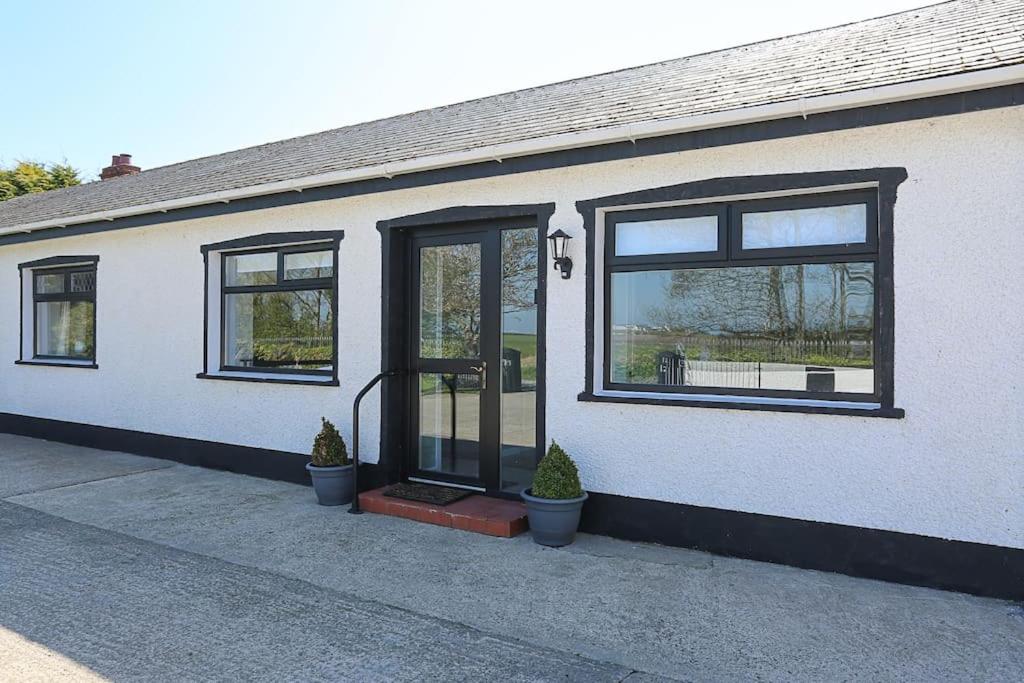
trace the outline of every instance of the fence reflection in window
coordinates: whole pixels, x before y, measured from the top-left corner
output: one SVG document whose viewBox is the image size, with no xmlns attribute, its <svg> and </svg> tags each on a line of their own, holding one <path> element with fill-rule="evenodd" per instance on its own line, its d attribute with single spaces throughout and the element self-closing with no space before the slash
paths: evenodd
<svg viewBox="0 0 1024 683">
<path fill-rule="evenodd" d="M 874 263 L 835 263 L 621 272 L 611 273 L 611 315 L 610 346 L 611 382 L 621 384 L 834 392 L 871 394 L 874 390 Z"/>
</svg>

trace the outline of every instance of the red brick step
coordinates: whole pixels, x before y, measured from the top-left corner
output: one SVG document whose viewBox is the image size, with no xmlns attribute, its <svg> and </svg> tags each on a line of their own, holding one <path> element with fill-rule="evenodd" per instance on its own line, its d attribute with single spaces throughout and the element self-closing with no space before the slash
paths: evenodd
<svg viewBox="0 0 1024 683">
<path fill-rule="evenodd" d="M 387 497 L 382 492 L 388 487 L 383 487 L 360 494 L 360 506 L 367 512 L 389 515 L 437 525 L 499 537 L 511 538 L 527 530 L 528 526 L 525 506 L 522 502 L 474 495 L 444 506 Z"/>
</svg>

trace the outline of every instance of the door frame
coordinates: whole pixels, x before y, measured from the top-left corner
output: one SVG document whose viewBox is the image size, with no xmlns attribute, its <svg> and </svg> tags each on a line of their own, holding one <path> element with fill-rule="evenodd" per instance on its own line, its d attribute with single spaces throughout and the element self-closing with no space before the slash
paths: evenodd
<svg viewBox="0 0 1024 683">
<path fill-rule="evenodd" d="M 411 350 L 408 323 L 410 318 L 412 285 L 409 255 L 413 236 L 467 231 L 473 224 L 491 229 L 498 227 L 526 227 L 536 225 L 538 231 L 537 418 L 537 442 L 542 454 L 546 446 L 546 295 L 548 275 L 547 235 L 555 204 L 455 207 L 381 221 L 376 224 L 382 240 L 382 371 L 405 370 Z M 382 384 L 380 454 L 376 475 L 366 478 L 376 484 L 397 482 L 410 477 L 410 451 L 414 426 L 410 421 L 411 383 L 407 377 L 401 375 Z M 489 488 L 485 494 L 500 497 L 516 497 Z"/>
</svg>

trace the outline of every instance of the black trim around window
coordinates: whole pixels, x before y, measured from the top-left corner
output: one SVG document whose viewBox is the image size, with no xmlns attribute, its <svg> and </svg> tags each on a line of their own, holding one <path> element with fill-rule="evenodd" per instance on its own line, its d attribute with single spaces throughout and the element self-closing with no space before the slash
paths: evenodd
<svg viewBox="0 0 1024 683">
<path fill-rule="evenodd" d="M 872 368 L 875 385 L 872 394 L 815 391 L 756 389 L 702 385 L 682 385 L 617 382 L 612 379 L 612 277 L 615 273 L 743 268 L 761 266 L 800 266 L 810 264 L 846 262 L 871 263 L 877 273 L 877 209 L 876 192 L 859 190 L 757 200 L 734 201 L 722 204 L 690 205 L 646 211 L 608 212 L 605 217 L 603 361 L 603 387 L 613 391 L 809 399 L 837 401 L 879 402 L 881 397 L 878 375 Z M 850 205 L 866 205 L 865 239 L 862 243 L 751 249 L 743 249 L 743 215 L 757 212 L 771 212 Z M 616 256 L 618 225 L 639 220 L 664 220 L 702 216 L 713 217 L 718 221 L 717 251 L 667 254 Z M 873 312 L 872 351 L 878 346 L 877 304 L 878 289 L 872 281 Z"/>
<path fill-rule="evenodd" d="M 197 373 L 196 378 L 330 386 L 338 386 L 338 308 L 339 248 L 345 232 L 340 231 L 313 231 L 264 234 L 201 246 L 204 262 L 204 347 L 203 372 Z M 313 370 L 296 368 L 252 367 L 227 365 L 224 353 L 226 307 L 227 296 L 234 294 L 309 291 L 328 290 L 331 294 L 331 325 L 332 347 L 330 370 Z M 274 284 L 232 286 L 227 284 L 227 257 L 271 253 L 276 255 L 276 275 Z M 332 274 L 328 278 L 285 279 L 285 259 L 287 255 L 317 252 L 330 251 L 332 255 Z M 219 292 L 220 304 L 218 343 L 218 372 L 226 374 L 211 373 L 209 366 L 209 309 L 210 291 L 209 254 L 220 254 Z M 277 379 L 266 375 L 281 375 Z"/>
<path fill-rule="evenodd" d="M 304 245 L 309 243 L 338 242 L 344 238 L 344 230 L 334 231 L 301 231 L 277 233 L 265 233 L 200 246 L 204 255 L 210 252 L 263 247 L 275 247 Z"/>
<path fill-rule="evenodd" d="M 84 256 L 64 256 L 50 257 L 34 261 L 22 263 L 18 265 L 19 270 L 46 268 L 64 266 L 87 265 L 91 265 L 95 266 L 99 261 L 99 255 L 88 255 Z"/>
<path fill-rule="evenodd" d="M 687 398 L 687 394 L 723 396 L 713 407 L 726 407 L 728 396 L 794 399 L 794 403 L 736 404 L 741 408 L 791 411 L 806 407 L 808 412 L 856 413 L 859 408 L 832 410 L 820 402 L 866 403 L 865 414 L 873 403 L 888 417 L 902 416 L 902 411 L 893 407 L 893 346 L 892 215 L 897 186 L 906 178 L 906 171 L 897 167 L 862 170 L 780 175 L 719 178 L 577 202 L 587 234 L 586 384 L 579 400 L 634 403 L 644 394 L 679 395 L 679 399 L 664 398 L 656 400 L 659 405 L 702 406 L 702 399 Z M 874 349 L 875 393 L 855 394 L 635 384 L 613 384 L 610 380 L 610 281 L 612 272 L 774 265 L 790 265 L 840 262 L 869 262 L 874 264 Z M 742 213 L 852 204 L 867 203 L 867 241 L 857 244 L 756 249 L 741 249 Z M 719 251 L 684 254 L 637 256 L 614 256 L 615 224 L 635 220 L 698 215 L 719 216 Z M 607 208 L 603 268 L 603 386 L 605 391 L 641 394 L 637 398 L 594 393 L 594 338 L 596 334 L 594 268 L 596 249 L 595 223 L 598 210 Z M 715 202 L 716 197 L 790 191 L 795 196 Z M 708 199 L 708 203 L 637 210 L 636 205 Z M 871 184 L 877 188 L 831 191 L 827 188 Z M 616 206 L 629 206 L 629 210 L 613 211 Z M 821 192 L 805 192 L 812 188 Z"/>
<path fill-rule="evenodd" d="M 19 358 L 15 363 L 21 365 L 43 365 L 47 366 L 96 368 L 97 324 L 97 276 L 99 256 L 58 256 L 18 264 L 20 281 Z M 71 356 L 39 353 L 38 325 L 36 324 L 37 304 L 48 302 L 77 302 L 81 301 L 92 302 L 92 353 L 87 356 Z M 24 324 L 25 287 L 24 282 L 26 271 L 31 279 L 31 295 L 29 299 L 32 310 L 32 357 L 29 361 L 24 358 L 25 337 Z M 60 276 L 62 280 L 61 292 L 39 292 L 37 279 L 39 275 Z M 74 274 L 88 274 L 92 276 L 92 289 L 85 291 L 73 291 L 72 280 Z"/>
</svg>

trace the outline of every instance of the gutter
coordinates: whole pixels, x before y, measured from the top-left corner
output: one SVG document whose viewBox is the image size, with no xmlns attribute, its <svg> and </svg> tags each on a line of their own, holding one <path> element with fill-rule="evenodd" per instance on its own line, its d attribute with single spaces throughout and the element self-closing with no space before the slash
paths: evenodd
<svg viewBox="0 0 1024 683">
<path fill-rule="evenodd" d="M 805 118 L 814 114 L 996 87 L 1024 81 L 1024 64 L 1020 64 L 847 92 L 698 115 L 561 134 L 477 148 L 470 150 L 427 156 L 394 163 L 332 172 L 310 176 L 63 218 L 46 220 L 0 229 L 0 235 L 19 233 L 140 215 L 259 196 L 378 178 L 391 178 L 398 175 L 490 161 L 500 162 L 507 158 L 606 144 L 799 116 Z"/>
</svg>

